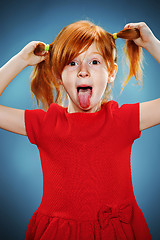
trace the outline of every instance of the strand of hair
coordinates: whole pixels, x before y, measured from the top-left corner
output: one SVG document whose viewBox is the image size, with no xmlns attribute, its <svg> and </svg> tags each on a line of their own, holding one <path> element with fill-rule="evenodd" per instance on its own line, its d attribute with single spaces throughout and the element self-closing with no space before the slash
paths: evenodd
<svg viewBox="0 0 160 240">
<path fill-rule="evenodd" d="M 140 31 L 136 28 L 128 28 L 121 30 L 118 34 L 117 32 L 117 37 L 120 38 L 131 40 L 136 39 L 140 37 Z"/>
<path fill-rule="evenodd" d="M 40 56 L 45 55 L 43 53 L 45 50 L 45 45 L 43 43 L 39 43 L 36 47 L 34 51 L 34 54 L 38 56 Z"/>
</svg>

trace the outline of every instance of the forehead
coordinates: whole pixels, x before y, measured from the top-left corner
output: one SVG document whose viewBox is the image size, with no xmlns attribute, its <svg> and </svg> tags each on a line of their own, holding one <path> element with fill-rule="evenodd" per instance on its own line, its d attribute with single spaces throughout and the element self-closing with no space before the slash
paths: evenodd
<svg viewBox="0 0 160 240">
<path fill-rule="evenodd" d="M 102 54 L 98 48 L 96 44 L 97 43 L 92 43 L 87 50 L 82 49 L 79 53 L 78 56 L 81 56 L 79 55 L 84 56 L 94 54 L 100 54 L 102 57 Z"/>
</svg>

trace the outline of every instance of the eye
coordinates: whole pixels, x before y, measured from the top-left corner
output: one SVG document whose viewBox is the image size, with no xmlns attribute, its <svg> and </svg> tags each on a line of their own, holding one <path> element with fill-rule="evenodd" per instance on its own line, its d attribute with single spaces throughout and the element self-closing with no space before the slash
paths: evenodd
<svg viewBox="0 0 160 240">
<path fill-rule="evenodd" d="M 90 64 L 95 65 L 97 65 L 101 63 L 97 60 L 94 60 L 90 62 Z"/>
<path fill-rule="evenodd" d="M 68 64 L 68 65 L 72 66 L 76 66 L 78 63 L 74 61 L 73 61 Z"/>
</svg>

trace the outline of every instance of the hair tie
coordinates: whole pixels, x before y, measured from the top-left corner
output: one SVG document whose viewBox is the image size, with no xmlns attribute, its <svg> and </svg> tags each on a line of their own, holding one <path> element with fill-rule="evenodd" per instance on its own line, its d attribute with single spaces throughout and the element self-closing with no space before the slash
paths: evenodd
<svg viewBox="0 0 160 240">
<path fill-rule="evenodd" d="M 113 37 L 115 40 L 119 37 L 117 37 L 117 33 L 113 33 Z"/>
<path fill-rule="evenodd" d="M 49 44 L 46 44 L 45 47 L 45 51 L 49 51 L 49 46 L 50 48 Z"/>
</svg>

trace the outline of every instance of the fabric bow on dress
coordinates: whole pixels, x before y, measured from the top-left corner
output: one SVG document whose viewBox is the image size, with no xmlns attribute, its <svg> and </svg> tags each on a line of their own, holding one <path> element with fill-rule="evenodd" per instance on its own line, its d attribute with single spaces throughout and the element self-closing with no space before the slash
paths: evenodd
<svg viewBox="0 0 160 240">
<path fill-rule="evenodd" d="M 108 227 L 112 227 L 114 230 L 115 235 L 115 239 L 120 240 L 133 240 L 135 239 L 133 233 L 130 223 L 131 221 L 133 208 L 131 204 L 129 202 L 128 204 L 124 204 L 119 206 L 117 205 L 110 206 L 108 205 L 104 206 L 99 210 L 98 215 L 98 221 L 100 225 L 101 229 L 103 229 L 103 230 Z M 127 224 L 127 228 L 124 229 L 128 229 L 126 233 L 124 230 L 123 224 Z"/>
</svg>

